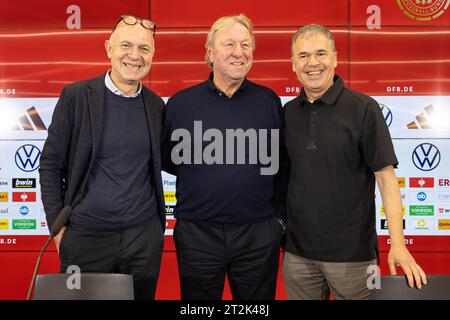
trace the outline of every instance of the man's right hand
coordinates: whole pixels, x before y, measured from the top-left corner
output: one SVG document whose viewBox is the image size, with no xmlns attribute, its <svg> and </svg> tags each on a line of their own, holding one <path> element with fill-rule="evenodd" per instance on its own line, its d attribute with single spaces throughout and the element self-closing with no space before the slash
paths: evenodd
<svg viewBox="0 0 450 320">
<path fill-rule="evenodd" d="M 66 229 L 66 226 L 63 226 L 60 231 L 54 238 L 55 244 L 58 254 L 59 254 L 60 241 L 61 241 L 62 236 Z"/>
</svg>

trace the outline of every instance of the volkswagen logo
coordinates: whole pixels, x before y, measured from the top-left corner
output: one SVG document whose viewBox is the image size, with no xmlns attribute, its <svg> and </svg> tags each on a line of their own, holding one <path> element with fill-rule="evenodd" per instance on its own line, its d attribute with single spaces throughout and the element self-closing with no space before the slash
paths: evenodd
<svg viewBox="0 0 450 320">
<path fill-rule="evenodd" d="M 30 172 L 34 171 L 39 168 L 39 160 L 41 153 L 40 149 L 33 145 L 28 144 L 22 146 L 16 151 L 15 156 L 15 163 L 19 169 L 26 172 Z"/>
<path fill-rule="evenodd" d="M 393 115 L 391 110 L 389 109 L 387 105 L 380 103 L 379 104 L 380 108 L 383 114 L 385 120 L 388 127 L 392 124 L 393 119 Z"/>
<path fill-rule="evenodd" d="M 419 170 L 426 171 L 430 171 L 434 169 L 439 165 L 441 158 L 440 152 L 437 147 L 432 144 L 428 143 L 422 143 L 415 148 L 412 154 L 412 160 L 414 164 Z"/>
</svg>

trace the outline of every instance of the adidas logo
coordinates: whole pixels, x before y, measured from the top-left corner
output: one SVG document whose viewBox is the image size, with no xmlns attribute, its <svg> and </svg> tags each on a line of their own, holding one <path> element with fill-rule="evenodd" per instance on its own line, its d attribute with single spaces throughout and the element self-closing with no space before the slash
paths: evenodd
<svg viewBox="0 0 450 320">
<path fill-rule="evenodd" d="M 432 118 L 436 116 L 436 114 L 433 105 L 428 105 L 430 106 L 425 107 L 424 112 L 423 112 L 416 116 L 416 120 L 411 122 L 407 124 L 407 128 L 410 129 L 433 129 L 431 122 Z"/>
<path fill-rule="evenodd" d="M 12 130 L 24 131 L 43 130 L 47 130 L 47 128 L 41 118 L 35 107 L 34 106 L 25 111 L 27 112 L 26 113 L 18 117 L 17 122 L 12 128 Z"/>
</svg>

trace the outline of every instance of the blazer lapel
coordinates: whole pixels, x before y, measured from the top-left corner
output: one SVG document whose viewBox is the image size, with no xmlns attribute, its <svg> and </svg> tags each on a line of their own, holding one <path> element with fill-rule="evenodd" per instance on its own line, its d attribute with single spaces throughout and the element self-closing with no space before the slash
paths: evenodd
<svg viewBox="0 0 450 320">
<path fill-rule="evenodd" d="M 105 108 L 104 104 L 105 94 L 104 75 L 92 81 L 90 90 L 88 92 L 88 106 L 90 115 L 90 119 L 92 131 L 92 142 L 93 150 L 92 159 L 95 159 L 100 144 L 103 124 L 104 108 Z"/>
<path fill-rule="evenodd" d="M 154 168 L 160 161 L 160 147 L 159 138 L 160 140 L 159 133 L 160 125 L 157 114 L 154 109 L 156 107 L 151 104 L 151 97 L 149 93 L 143 87 L 143 93 L 144 93 L 143 97 L 147 119 L 148 129 L 150 134 L 151 148 L 153 163 Z"/>
</svg>

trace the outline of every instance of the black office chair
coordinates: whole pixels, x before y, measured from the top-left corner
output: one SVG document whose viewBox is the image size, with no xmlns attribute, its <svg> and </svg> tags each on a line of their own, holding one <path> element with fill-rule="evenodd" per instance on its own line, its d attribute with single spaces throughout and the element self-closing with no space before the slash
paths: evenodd
<svg viewBox="0 0 450 320">
<path fill-rule="evenodd" d="M 371 289 L 371 300 L 450 300 L 450 275 L 427 275 L 427 285 L 423 285 L 422 289 L 412 288 L 408 287 L 406 276 L 381 276 L 380 289 Z"/>
<path fill-rule="evenodd" d="M 34 289 L 34 300 L 134 300 L 133 275 L 102 273 L 77 273 L 80 276 L 79 281 L 73 279 L 74 273 L 61 273 L 57 274 L 52 274 L 38 275 Z"/>
</svg>

